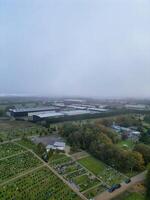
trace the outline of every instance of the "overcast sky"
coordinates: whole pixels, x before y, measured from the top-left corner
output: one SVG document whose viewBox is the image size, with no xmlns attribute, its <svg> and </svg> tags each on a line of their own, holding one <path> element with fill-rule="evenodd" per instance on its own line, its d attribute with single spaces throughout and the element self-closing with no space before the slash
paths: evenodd
<svg viewBox="0 0 150 200">
<path fill-rule="evenodd" d="M 97 97 L 150 97 L 150 0 L 0 0 L 0 94 L 19 94 L 60 96 L 71 95 Z"/>
</svg>

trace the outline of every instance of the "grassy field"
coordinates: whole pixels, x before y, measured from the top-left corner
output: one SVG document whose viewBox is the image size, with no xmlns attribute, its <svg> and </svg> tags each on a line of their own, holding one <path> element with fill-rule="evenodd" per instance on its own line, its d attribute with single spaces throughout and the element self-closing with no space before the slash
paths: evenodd
<svg viewBox="0 0 150 200">
<path fill-rule="evenodd" d="M 37 135 L 37 131 L 41 129 L 41 127 L 35 124 L 25 121 L 12 121 L 6 120 L 8 121 L 0 120 L 0 140 L 1 142 L 23 137 L 24 136 L 26 136 Z"/>
<path fill-rule="evenodd" d="M 91 189 L 84 193 L 85 196 L 89 199 L 91 199 L 96 196 L 102 192 L 106 190 L 106 189 L 103 185 L 99 185 Z"/>
<path fill-rule="evenodd" d="M 123 140 L 118 143 L 117 146 L 120 147 L 124 149 L 128 149 L 132 150 L 133 149 L 135 144 L 132 140 L 128 139 L 129 140 Z"/>
<path fill-rule="evenodd" d="M 105 165 L 103 163 L 91 156 L 90 156 L 83 158 L 77 161 L 84 166 L 89 170 L 93 172 L 95 175 L 99 175 L 100 171 L 103 171 L 105 169 Z"/>
<path fill-rule="evenodd" d="M 97 176 L 105 183 L 110 186 L 113 184 L 118 183 L 120 183 L 124 181 L 125 180 L 125 176 L 121 174 L 117 171 L 110 167 L 106 165 L 102 162 L 96 159 L 91 156 L 90 156 L 83 158 L 77 161 L 81 164 L 96 175 Z"/>
<path fill-rule="evenodd" d="M 37 127 L 37 125 L 30 122 L 24 121 L 15 121 L 17 120 L 12 121 L 6 120 L 8 121 L 0 120 L 0 130 L 16 129 L 17 127 L 17 129 L 22 128 L 23 128 Z"/>
</svg>

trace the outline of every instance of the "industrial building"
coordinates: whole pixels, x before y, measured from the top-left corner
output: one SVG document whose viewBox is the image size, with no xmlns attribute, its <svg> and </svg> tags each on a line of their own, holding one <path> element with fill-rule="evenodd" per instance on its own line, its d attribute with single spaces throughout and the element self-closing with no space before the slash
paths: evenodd
<svg viewBox="0 0 150 200">
<path fill-rule="evenodd" d="M 130 105 L 132 104 L 126 104 L 125 107 L 126 109 L 135 110 L 143 110 L 150 109 L 150 107 L 145 105 L 139 104 Z"/>
<path fill-rule="evenodd" d="M 58 109 L 58 108 L 50 106 L 51 107 L 44 107 L 30 108 L 21 108 L 9 109 L 10 116 L 15 117 L 26 117 L 30 114 L 28 113 L 33 113 L 34 111 L 34 113 L 38 112 L 47 111 L 53 111 Z"/>
<path fill-rule="evenodd" d="M 94 114 L 97 112 L 93 112 L 85 110 L 71 110 L 67 111 L 62 111 L 58 112 L 54 111 L 39 113 L 36 114 L 35 112 L 32 117 L 33 117 L 33 121 L 40 121 L 46 119 L 54 119 L 58 118 L 56 119 L 60 118 L 59 119 L 64 117 L 77 116 L 89 114 Z"/>
</svg>

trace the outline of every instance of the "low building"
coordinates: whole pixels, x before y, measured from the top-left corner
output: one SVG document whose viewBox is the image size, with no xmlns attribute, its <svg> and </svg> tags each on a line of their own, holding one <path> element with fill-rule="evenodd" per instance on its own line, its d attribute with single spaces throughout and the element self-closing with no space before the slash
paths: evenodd
<svg viewBox="0 0 150 200">
<path fill-rule="evenodd" d="M 46 146 L 47 153 L 48 152 L 51 150 L 56 150 L 65 151 L 65 146 L 66 146 L 65 142 L 55 142 L 54 144 L 50 144 Z"/>
<path fill-rule="evenodd" d="M 137 131 L 131 131 L 128 133 L 128 137 L 132 139 L 133 140 L 138 141 L 141 134 L 141 132 Z"/>
<path fill-rule="evenodd" d="M 126 134 L 126 137 L 132 139 L 136 141 L 138 141 L 141 134 L 141 132 L 137 131 L 135 131 L 136 127 L 134 127 L 134 131 L 130 126 L 130 128 L 122 127 L 114 124 L 110 127 L 112 128 L 118 133 L 121 135 Z"/>
</svg>

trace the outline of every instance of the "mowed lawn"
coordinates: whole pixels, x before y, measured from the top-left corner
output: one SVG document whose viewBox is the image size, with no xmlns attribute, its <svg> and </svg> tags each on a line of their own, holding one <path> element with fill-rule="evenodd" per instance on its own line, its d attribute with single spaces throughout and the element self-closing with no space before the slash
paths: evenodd
<svg viewBox="0 0 150 200">
<path fill-rule="evenodd" d="M 106 167 L 105 164 L 91 156 L 88 156 L 88 157 L 78 160 L 78 162 L 84 166 L 90 171 L 94 173 L 96 175 L 98 175 L 101 171 L 105 170 Z"/>
<path fill-rule="evenodd" d="M 135 144 L 132 140 L 128 139 L 129 140 L 123 140 L 118 143 L 117 146 L 125 149 L 131 149 L 132 150 L 134 148 Z"/>
</svg>

